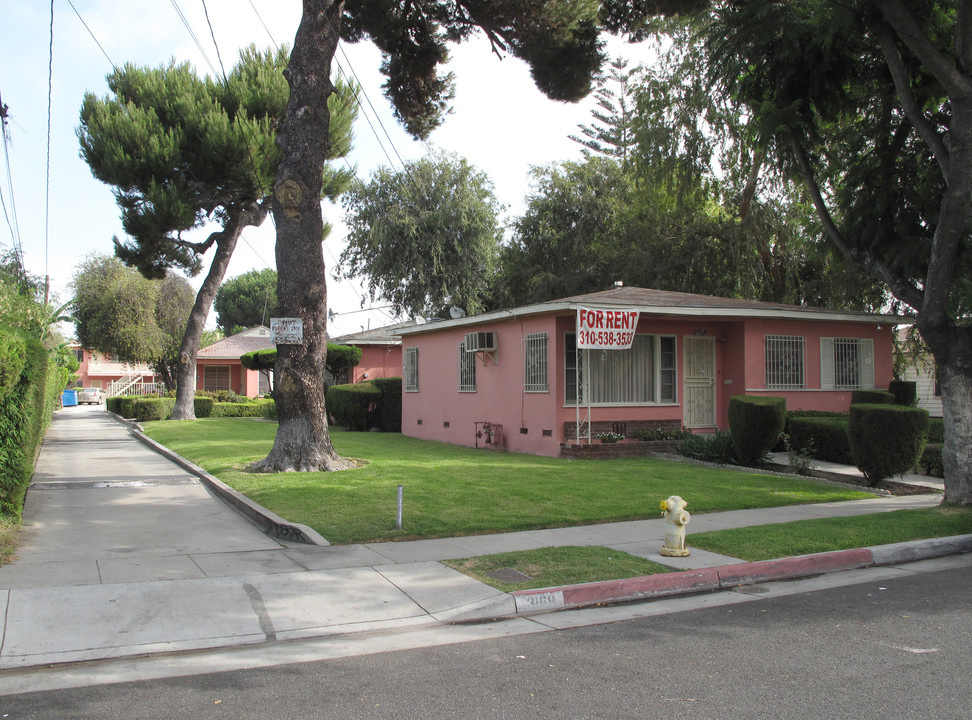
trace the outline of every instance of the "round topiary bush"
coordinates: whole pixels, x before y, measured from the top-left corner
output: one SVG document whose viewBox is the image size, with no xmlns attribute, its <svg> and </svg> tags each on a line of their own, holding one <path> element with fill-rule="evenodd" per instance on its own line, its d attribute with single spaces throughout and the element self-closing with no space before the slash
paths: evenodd
<svg viewBox="0 0 972 720">
<path fill-rule="evenodd" d="M 784 427 L 786 414 L 785 398 L 756 396 L 735 396 L 730 399 L 728 412 L 729 428 L 740 464 L 749 465 L 761 460 L 775 445 Z"/>
<path fill-rule="evenodd" d="M 928 436 L 928 411 L 917 408 L 880 404 L 851 404 L 848 425 L 848 435 L 855 463 L 872 486 L 887 478 L 902 474 L 912 469 L 920 457 Z"/>
</svg>

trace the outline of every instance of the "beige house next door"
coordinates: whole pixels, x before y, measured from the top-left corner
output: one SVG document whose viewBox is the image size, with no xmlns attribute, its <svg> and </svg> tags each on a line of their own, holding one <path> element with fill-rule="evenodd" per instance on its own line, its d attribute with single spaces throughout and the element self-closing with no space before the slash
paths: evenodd
<svg viewBox="0 0 972 720">
<path fill-rule="evenodd" d="M 684 341 L 683 363 L 684 371 L 683 423 L 686 428 L 699 428 L 714 427 L 716 423 L 716 379 L 715 342 L 714 338 L 685 336 Z"/>
</svg>

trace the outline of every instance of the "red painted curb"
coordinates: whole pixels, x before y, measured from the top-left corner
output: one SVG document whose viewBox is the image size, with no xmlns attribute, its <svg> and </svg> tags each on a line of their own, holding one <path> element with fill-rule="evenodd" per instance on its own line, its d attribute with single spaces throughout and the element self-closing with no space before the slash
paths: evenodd
<svg viewBox="0 0 972 720">
<path fill-rule="evenodd" d="M 566 587 L 562 589 L 565 607 L 577 607 L 604 602 L 619 602 L 650 598 L 655 596 L 699 592 L 720 589 L 720 579 L 715 569 L 704 569 L 600 582 Z"/>
<path fill-rule="evenodd" d="M 758 562 L 744 563 L 716 568 L 722 588 L 790 578 L 803 577 L 837 571 L 874 566 L 872 552 L 867 549 L 852 549 L 850 550 L 838 551 Z"/>
<path fill-rule="evenodd" d="M 543 596 L 551 601 L 533 606 L 528 602 L 521 603 L 532 610 L 576 608 L 604 603 L 613 603 L 648 599 L 655 597 L 710 591 L 769 581 L 804 577 L 832 572 L 874 566 L 873 555 L 869 549 L 853 549 L 766 561 L 745 563 L 706 569 L 666 573 L 656 575 L 566 586 L 511 592 L 513 597 Z"/>
</svg>

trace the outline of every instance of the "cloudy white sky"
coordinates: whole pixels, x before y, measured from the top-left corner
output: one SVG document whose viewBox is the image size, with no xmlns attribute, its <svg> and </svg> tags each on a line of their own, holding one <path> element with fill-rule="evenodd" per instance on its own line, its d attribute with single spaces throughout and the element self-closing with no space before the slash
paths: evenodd
<svg viewBox="0 0 972 720">
<path fill-rule="evenodd" d="M 53 0 L 53 44 L 51 40 L 51 3 L 4 0 L 0 30 L 0 96 L 10 112 L 8 156 L 0 156 L 0 190 L 5 208 L 0 243 L 9 248 L 18 236 L 29 272 L 50 276 L 52 289 L 62 302 L 70 298 L 69 282 L 79 259 L 90 253 L 112 253 L 111 236 L 123 234 L 111 189 L 93 178 L 79 155 L 76 130 L 83 93 L 107 94 L 105 78 L 115 64 L 158 66 L 172 59 L 191 61 L 199 74 L 213 74 L 218 52 L 227 69 L 236 62 L 238 48 L 253 42 L 261 47 L 292 42 L 300 16 L 299 0 L 129 0 Z M 545 99 L 534 87 L 526 66 L 513 58 L 497 59 L 483 38 L 454 49 L 451 68 L 458 78 L 454 112 L 429 140 L 432 145 L 462 155 L 492 178 L 498 199 L 514 214 L 522 209 L 531 166 L 580 157 L 579 146 L 568 139 L 580 123 L 589 123 L 593 97 L 573 106 Z M 349 159 L 363 179 L 376 167 L 422 156 L 429 148 L 409 138 L 395 121 L 381 92 L 380 55 L 370 44 L 343 45 L 336 57 L 343 70 L 358 77 L 377 116 L 366 102 L 356 126 L 354 148 Z M 383 311 L 360 312 L 363 293 L 361 282 L 340 282 L 329 277 L 329 307 L 338 313 L 329 330 L 333 336 L 390 323 L 394 318 Z M 254 268 L 273 267 L 274 230 L 269 219 L 262 227 L 246 230 L 227 273 L 228 279 Z M 325 214 L 336 228 L 324 246 L 329 274 L 345 243 L 340 208 L 325 204 Z M 647 61 L 649 49 L 617 43 L 610 50 L 635 62 Z M 49 77 L 50 83 L 50 141 L 48 145 Z"/>
</svg>

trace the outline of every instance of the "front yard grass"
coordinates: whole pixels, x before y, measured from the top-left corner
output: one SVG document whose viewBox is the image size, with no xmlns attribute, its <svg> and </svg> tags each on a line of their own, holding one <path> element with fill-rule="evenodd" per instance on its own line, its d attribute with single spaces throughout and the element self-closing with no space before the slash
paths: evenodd
<svg viewBox="0 0 972 720">
<path fill-rule="evenodd" d="M 972 533 L 972 507 L 945 507 L 893 511 L 871 515 L 799 521 L 694 534 L 689 533 L 685 541 L 690 550 L 703 549 L 747 561 L 767 560 L 821 552 L 858 548 L 923 539 Z M 627 578 L 669 572 L 671 568 L 607 548 L 594 546 L 547 548 L 450 560 L 443 563 L 504 592 Z M 531 578 L 518 582 L 503 582 L 488 573 L 508 568 L 523 573 Z"/>
<path fill-rule="evenodd" d="M 972 533 L 972 507 L 943 506 L 934 508 L 900 510 L 860 516 L 807 520 L 702 533 L 687 536 L 686 543 L 690 548 L 698 548 L 749 561 L 758 561 L 837 550 L 851 549 L 924 539 Z"/>
<path fill-rule="evenodd" d="M 331 431 L 332 442 L 339 454 L 364 461 L 363 468 L 335 473 L 252 474 L 243 470 L 248 463 L 266 456 L 272 446 L 277 424 L 248 418 L 219 418 L 192 421 L 144 423 L 146 434 L 210 472 L 235 489 L 289 521 L 306 524 L 336 544 L 428 538 L 514 531 L 658 517 L 660 500 L 677 493 L 688 501 L 690 512 L 697 513 L 870 498 L 870 494 L 802 478 L 783 477 L 648 458 L 637 458 L 602 461 L 568 460 L 480 450 L 405 437 L 399 434 Z M 395 529 L 397 485 L 404 485 L 403 530 Z"/>
</svg>

